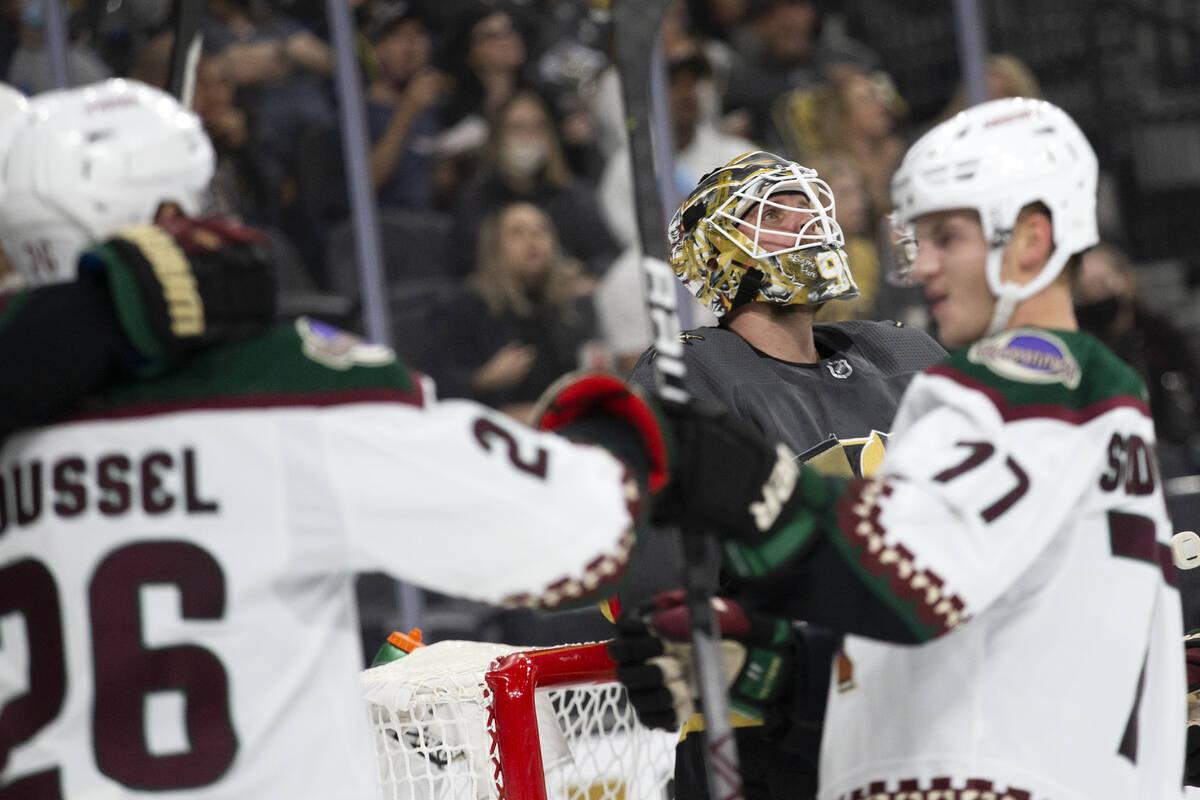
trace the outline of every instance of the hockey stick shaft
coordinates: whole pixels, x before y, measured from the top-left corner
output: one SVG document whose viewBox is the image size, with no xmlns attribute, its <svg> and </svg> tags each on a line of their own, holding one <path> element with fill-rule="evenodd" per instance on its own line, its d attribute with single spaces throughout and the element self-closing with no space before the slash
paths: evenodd
<svg viewBox="0 0 1200 800">
<path fill-rule="evenodd" d="M 186 107 L 191 108 L 194 91 L 196 70 L 201 52 L 203 37 L 203 0 L 175 0 L 172 10 L 171 29 L 175 33 L 170 58 L 167 90 Z"/>
<path fill-rule="evenodd" d="M 667 231 L 656 179 L 654 136 L 670 137 L 670 130 L 653 130 L 651 120 L 652 102 L 650 90 L 654 70 L 662 71 L 659 31 L 670 0 L 614 0 L 613 29 L 634 180 L 635 208 L 647 290 L 646 300 L 657 352 L 654 362 L 659 396 L 666 402 L 685 406 L 692 400 L 683 382 L 686 374 L 678 315 L 676 280 L 666 263 Z M 709 584 L 719 558 L 715 538 L 688 531 L 683 537 L 685 561 L 684 578 L 689 614 L 695 666 L 705 720 L 706 768 L 710 800 L 736 800 L 742 793 L 736 746 L 728 711 L 728 703 L 719 653 L 720 635 L 710 597 L 715 587 Z"/>
<path fill-rule="evenodd" d="M 47 0 L 43 3 L 44 23 L 44 34 L 49 61 L 52 86 L 57 89 L 67 88 L 70 84 L 68 70 L 68 32 L 67 13 L 63 7 L 65 0 Z"/>
</svg>

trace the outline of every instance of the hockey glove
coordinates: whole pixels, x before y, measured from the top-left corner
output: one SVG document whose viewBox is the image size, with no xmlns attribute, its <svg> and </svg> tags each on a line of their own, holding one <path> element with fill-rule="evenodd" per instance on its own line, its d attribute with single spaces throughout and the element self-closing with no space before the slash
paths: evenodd
<svg viewBox="0 0 1200 800">
<path fill-rule="evenodd" d="M 648 488 L 651 494 L 659 492 L 669 479 L 669 446 L 663 422 L 655 406 L 642 395 L 639 389 L 610 374 L 600 373 L 568 374 L 548 388 L 538 402 L 533 415 L 533 425 L 539 429 L 553 431 L 573 440 L 595 444 L 606 448 L 637 473 L 641 485 Z"/>
<path fill-rule="evenodd" d="M 276 287 L 274 273 L 264 246 L 267 239 L 259 232 L 225 219 L 174 219 L 160 226 L 146 224 L 129 226 L 80 257 L 81 274 L 95 273 L 104 276 L 113 297 L 115 311 L 134 351 L 134 366 L 141 371 L 154 372 L 180 356 L 201 346 L 247 338 L 265 330 L 276 318 Z"/>
<path fill-rule="evenodd" d="M 770 444 L 760 433 L 726 413 L 695 405 L 667 410 L 678 451 L 673 477 L 664 501 L 655 504 L 656 521 L 679 524 L 687 535 L 715 534 L 721 541 L 724 566 L 741 579 L 757 579 L 773 575 L 803 551 L 814 536 L 819 522 L 841 493 L 836 481 L 798 464 L 793 453 L 783 443 Z"/>
<path fill-rule="evenodd" d="M 698 684 L 694 674 L 685 596 L 681 589 L 655 596 L 652 607 L 644 615 L 627 615 L 617 622 L 617 635 L 608 645 L 609 656 L 617 663 L 616 676 L 625 687 L 641 722 L 649 727 L 676 731 L 697 711 Z M 734 724 L 774 724 L 785 719 L 785 696 L 796 661 L 791 628 L 787 620 L 749 611 L 730 599 L 712 598 L 721 634 L 720 649 L 723 674 L 729 693 L 731 712 L 744 718 Z"/>
</svg>

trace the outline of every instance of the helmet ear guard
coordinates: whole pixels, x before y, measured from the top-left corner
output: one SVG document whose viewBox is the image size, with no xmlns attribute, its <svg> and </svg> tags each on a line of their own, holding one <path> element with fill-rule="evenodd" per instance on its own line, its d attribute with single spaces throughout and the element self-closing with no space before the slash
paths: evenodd
<svg viewBox="0 0 1200 800">
<path fill-rule="evenodd" d="M 834 216 L 833 192 L 815 171 L 769 153 L 755 151 L 738 157 L 705 175 L 674 215 L 669 226 L 671 268 L 699 300 L 718 317 L 747 302 L 758 301 L 779 304 L 819 304 L 831 299 L 856 297 L 858 293 L 843 252 L 844 236 Z M 798 212 L 808 217 L 796 231 L 765 226 L 763 216 L 770 207 L 788 214 Z M 801 195 L 806 200 L 798 204 L 778 202 L 771 198 L 787 194 Z"/>
</svg>

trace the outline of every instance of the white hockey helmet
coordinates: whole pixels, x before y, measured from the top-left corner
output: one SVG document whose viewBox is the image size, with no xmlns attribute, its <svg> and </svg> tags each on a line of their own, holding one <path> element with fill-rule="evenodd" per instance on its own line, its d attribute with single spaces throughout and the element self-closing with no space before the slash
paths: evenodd
<svg viewBox="0 0 1200 800">
<path fill-rule="evenodd" d="M 892 196 L 899 222 L 910 226 L 914 219 L 931 212 L 965 209 L 977 210 L 989 248 L 985 272 L 990 290 L 999 299 L 988 334 L 1005 328 L 1016 303 L 1041 291 L 1057 277 L 1071 256 L 1099 242 L 1096 218 L 1098 163 L 1094 152 L 1081 130 L 1065 112 L 1047 101 L 1025 98 L 1003 98 L 975 105 L 934 127 L 910 147 L 892 179 Z M 1001 258 L 1022 209 L 1035 201 L 1043 203 L 1051 213 L 1055 248 L 1041 273 L 1025 286 L 1001 282 Z"/>
<path fill-rule="evenodd" d="M 5 195 L 5 183 L 6 163 L 11 141 L 21 126 L 27 123 L 28 115 L 28 103 L 24 95 L 6 84 L 0 83 L 0 199 Z M 10 263 L 5 246 L 4 238 L 0 234 L 0 293 L 16 283 L 20 282 L 18 277 L 10 271 Z"/>
<path fill-rule="evenodd" d="M 42 93 L 29 101 L 29 121 L 14 135 L 6 165 L 5 192 L 0 198 L 0 240 L 28 286 L 74 280 L 78 256 L 86 247 L 128 224 L 150 222 L 163 202 L 176 202 L 187 214 L 199 213 L 203 194 L 212 177 L 215 159 L 212 146 L 197 116 L 165 92 L 136 81 L 112 78 L 89 86 Z"/>
</svg>

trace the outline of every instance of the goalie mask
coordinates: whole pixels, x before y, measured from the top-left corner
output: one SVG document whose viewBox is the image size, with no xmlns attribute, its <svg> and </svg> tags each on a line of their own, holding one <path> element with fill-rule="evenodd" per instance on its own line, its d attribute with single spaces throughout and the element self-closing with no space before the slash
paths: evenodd
<svg viewBox="0 0 1200 800">
<path fill-rule="evenodd" d="M 164 92 L 136 81 L 113 79 L 83 87 L 47 92 L 29 101 L 27 122 L 13 136 L 5 169 L 5 191 L 0 200 L 0 240 L 28 286 L 73 281 L 79 253 L 127 224 L 152 222 L 161 204 L 172 201 L 190 215 L 199 213 L 202 195 L 214 172 L 214 152 L 197 116 Z"/>
<path fill-rule="evenodd" d="M 672 218 L 668 230 L 671 269 L 701 302 L 718 317 L 753 300 L 778 304 L 819 304 L 834 299 L 849 299 L 859 296 L 842 248 L 844 236 L 834 217 L 834 197 L 828 185 L 812 170 L 767 152 L 755 151 L 740 156 L 703 177 Z"/>
</svg>

